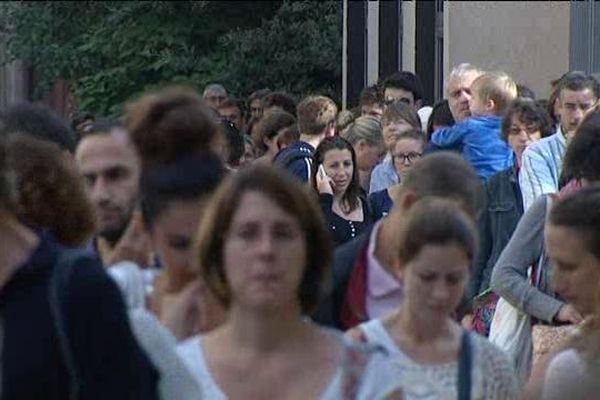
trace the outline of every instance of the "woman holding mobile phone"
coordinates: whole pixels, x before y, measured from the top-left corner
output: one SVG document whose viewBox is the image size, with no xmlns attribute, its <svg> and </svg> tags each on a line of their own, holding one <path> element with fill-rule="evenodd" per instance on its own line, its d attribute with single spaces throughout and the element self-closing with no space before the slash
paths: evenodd
<svg viewBox="0 0 600 400">
<path fill-rule="evenodd" d="M 324 214 L 335 246 L 338 246 L 357 236 L 374 221 L 366 200 L 361 194 L 356 165 L 356 157 L 352 145 L 346 140 L 338 136 L 324 139 L 317 148 L 313 157 L 313 165 L 318 167 L 314 169 L 312 181 L 313 186 L 319 194 L 320 204 Z"/>
</svg>

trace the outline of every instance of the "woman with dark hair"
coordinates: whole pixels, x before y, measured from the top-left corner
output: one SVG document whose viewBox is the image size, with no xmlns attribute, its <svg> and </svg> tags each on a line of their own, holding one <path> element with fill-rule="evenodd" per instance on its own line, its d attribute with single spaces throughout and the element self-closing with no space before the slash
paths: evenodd
<svg viewBox="0 0 600 400">
<path fill-rule="evenodd" d="M 550 362 L 545 375 L 542 399 L 551 400 L 568 398 L 587 399 L 596 398 L 600 388 L 597 378 L 600 371 L 600 295 L 600 218 L 600 187 L 596 185 L 584 189 L 556 204 L 551 211 L 546 232 L 546 246 L 554 267 L 552 279 L 558 293 L 572 304 L 583 316 L 584 320 L 579 329 L 570 339 L 562 351 L 555 355 Z"/>
<path fill-rule="evenodd" d="M 313 163 L 312 184 L 319 194 L 321 207 L 328 223 L 335 247 L 357 236 L 374 222 L 367 201 L 361 194 L 361 190 L 358 178 L 358 171 L 354 149 L 348 141 L 338 136 L 323 139 L 317 148 L 313 157 Z"/>
<path fill-rule="evenodd" d="M 387 316 L 366 322 L 351 330 L 348 335 L 364 342 L 382 347 L 391 358 L 394 374 L 402 380 L 402 388 L 408 399 L 461 399 L 516 400 L 518 396 L 514 370 L 506 356 L 484 338 L 470 333 L 457 324 L 452 316 L 462 299 L 468 280 L 470 267 L 477 250 L 477 236 L 472 220 L 453 200 L 434 198 L 424 198 L 413 205 L 403 221 L 394 248 L 395 253 L 394 274 L 403 287 L 404 299 L 397 309 Z"/>
<path fill-rule="evenodd" d="M 571 177 L 573 183 L 562 189 L 556 196 L 546 195 L 536 200 L 519 221 L 512 236 L 501 253 L 493 269 L 490 282 L 492 290 L 518 311 L 533 321 L 524 332 L 519 342 L 523 344 L 513 348 L 511 356 L 514 360 L 521 380 L 526 382 L 533 365 L 533 352 L 532 325 L 536 323 L 553 327 L 569 324 L 579 324 L 583 318 L 580 312 L 566 299 L 561 298 L 554 290 L 550 282 L 551 264 L 544 246 L 544 235 L 547 216 L 551 209 L 552 203 L 567 197 L 582 186 L 600 180 L 600 113 L 597 109 L 589 113 L 579 126 L 576 134 L 569 144 L 563 160 L 563 171 Z M 528 272 L 531 266 L 535 266 L 536 285 L 532 285 Z M 494 340 L 495 323 L 497 319 L 495 315 L 490 330 L 490 339 Z M 501 332 L 503 326 L 499 323 L 496 331 Z"/>
<path fill-rule="evenodd" d="M 198 237 L 199 263 L 204 280 L 229 313 L 225 324 L 206 334 L 192 338 L 179 345 L 179 352 L 199 382 L 205 399 L 222 400 L 229 398 L 272 399 L 284 398 L 335 399 L 367 399 L 398 398 L 386 360 L 374 349 L 353 344 L 338 333 L 319 327 L 306 318 L 317 304 L 321 281 L 332 257 L 330 243 L 325 225 L 316 203 L 298 182 L 289 178 L 283 171 L 263 166 L 253 166 L 229 177 L 213 196 L 200 225 Z"/>
<path fill-rule="evenodd" d="M 485 184 L 485 206 L 484 211 L 479 220 L 480 251 L 476 259 L 469 290 L 470 297 L 476 300 L 473 323 L 470 314 L 464 321 L 467 328 L 472 326 L 475 331 L 485 336 L 489 335 L 489 329 L 497 300 L 497 296 L 489 289 L 489 283 L 493 268 L 501 253 L 514 231 L 519 220 L 523 214 L 523 203 L 518 178 L 521 165 L 522 154 L 527 146 L 543 137 L 549 136 L 555 132 L 548 113 L 533 100 L 518 98 L 512 102 L 503 116 L 501 136 L 510 146 L 515 154 L 515 165 L 492 176 Z"/>
<path fill-rule="evenodd" d="M 297 119 L 291 114 L 285 111 L 277 109 L 273 109 L 264 113 L 256 128 L 257 130 L 258 145 L 259 151 L 263 155 L 256 160 L 256 162 L 269 165 L 273 163 L 274 158 L 281 149 L 279 145 L 278 139 L 283 130 L 295 124 Z"/>
<path fill-rule="evenodd" d="M 128 131 L 142 161 L 142 172 L 140 186 L 140 205 L 142 222 L 161 268 L 158 277 L 148 285 L 140 286 L 140 279 L 130 276 L 135 268 L 124 265 L 130 272 L 111 272 L 129 284 L 121 284 L 127 288 L 126 295 L 132 307 L 149 307 L 162 323 L 168 326 L 179 340 L 222 323 L 223 313 L 199 280 L 192 249 L 197 223 L 201 220 L 206 202 L 225 174 L 225 169 L 213 145 L 222 134 L 221 127 L 210 116 L 196 93 L 180 88 L 170 88 L 160 92 L 147 95 L 127 106 L 126 120 Z M 191 296 L 182 292 L 189 287 L 196 289 L 187 289 L 196 293 L 198 301 L 190 308 L 187 323 L 172 320 L 179 311 L 176 299 L 181 296 Z"/>
<path fill-rule="evenodd" d="M 427 127 L 426 131 L 427 135 L 427 141 L 429 141 L 433 132 L 440 128 L 445 127 L 453 126 L 455 122 L 449 107 L 448 100 L 442 100 L 434 105 L 427 123 Z"/>
</svg>

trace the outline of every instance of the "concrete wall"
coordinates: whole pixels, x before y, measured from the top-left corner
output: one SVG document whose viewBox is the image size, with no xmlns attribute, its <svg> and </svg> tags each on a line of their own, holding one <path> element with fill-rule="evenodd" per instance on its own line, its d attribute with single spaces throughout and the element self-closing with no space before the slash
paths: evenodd
<svg viewBox="0 0 600 400">
<path fill-rule="evenodd" d="M 445 2 L 444 17 L 444 71 L 446 77 L 451 67 L 462 62 L 468 62 L 486 69 L 500 69 L 505 71 L 516 80 L 525 84 L 532 88 L 540 98 L 548 96 L 549 81 L 560 76 L 569 69 L 569 53 L 570 3 L 557 1 L 549 2 L 512 1 L 504 2 L 461 1 Z"/>
<path fill-rule="evenodd" d="M 415 42 L 416 28 L 415 24 L 416 14 L 416 2 L 410 1 L 401 1 L 402 11 L 402 27 L 403 31 L 402 44 L 402 70 L 409 71 L 414 73 L 415 69 L 415 56 L 416 46 Z"/>
</svg>

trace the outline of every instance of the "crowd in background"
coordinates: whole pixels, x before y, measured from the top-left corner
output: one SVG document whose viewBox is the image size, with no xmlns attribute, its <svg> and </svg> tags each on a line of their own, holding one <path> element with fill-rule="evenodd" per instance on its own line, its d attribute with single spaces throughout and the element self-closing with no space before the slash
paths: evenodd
<svg viewBox="0 0 600 400">
<path fill-rule="evenodd" d="M 0 112 L 0 397 L 4 399 L 280 399 L 536 399 L 593 398 L 600 388 L 600 167 L 600 82 L 582 72 L 569 72 L 552 82 L 549 99 L 542 99 L 502 71 L 486 71 L 461 63 L 447 77 L 447 98 L 431 106 L 424 104 L 422 81 L 411 72 L 399 71 L 364 89 L 355 108 L 341 111 L 331 98 L 311 94 L 298 101 L 288 93 L 261 88 L 244 100 L 232 98 L 223 84 L 209 84 L 201 94 L 190 88 L 174 86 L 146 94 L 124 106 L 122 116 L 113 120 L 82 112 L 68 124 L 42 105 L 18 103 Z"/>
</svg>

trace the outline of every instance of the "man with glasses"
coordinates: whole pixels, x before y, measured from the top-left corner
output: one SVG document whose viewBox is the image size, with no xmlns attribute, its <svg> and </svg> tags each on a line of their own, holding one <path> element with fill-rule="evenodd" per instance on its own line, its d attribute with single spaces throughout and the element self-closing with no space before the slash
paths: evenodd
<svg viewBox="0 0 600 400">
<path fill-rule="evenodd" d="M 407 71 L 399 71 L 384 79 L 382 84 L 384 97 L 384 102 L 386 106 L 398 101 L 403 102 L 412 107 L 417 112 L 422 105 L 423 87 L 421 81 L 415 74 Z"/>
<path fill-rule="evenodd" d="M 562 167 L 562 162 L 568 142 L 575 135 L 576 130 L 588 111 L 597 104 L 600 93 L 600 84 L 594 77 L 578 72 L 571 72 L 564 75 L 558 83 L 558 114 L 559 124 L 556 133 L 550 137 L 544 138 L 528 147 L 523 154 L 522 167 L 519 179 L 523 196 L 523 203 L 525 211 L 540 195 L 547 193 L 554 193 L 558 191 Z"/>
</svg>

